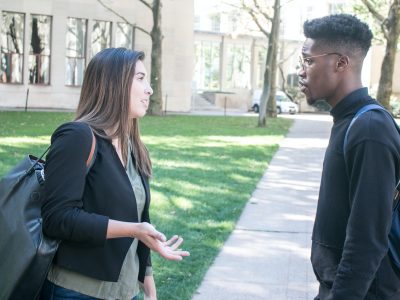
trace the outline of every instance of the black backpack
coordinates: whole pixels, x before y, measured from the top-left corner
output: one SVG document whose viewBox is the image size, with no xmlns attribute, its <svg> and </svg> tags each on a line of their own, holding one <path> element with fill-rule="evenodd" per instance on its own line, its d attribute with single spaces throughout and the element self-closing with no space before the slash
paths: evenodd
<svg viewBox="0 0 400 300">
<path fill-rule="evenodd" d="M 400 182 L 398 182 L 394 192 L 392 222 L 391 228 L 389 234 L 389 256 L 395 268 L 400 272 L 400 200 Z M 348 137 L 350 129 L 356 120 L 364 113 L 371 110 L 381 110 L 386 112 L 391 117 L 396 128 L 400 134 L 400 129 L 396 122 L 391 115 L 386 109 L 381 106 L 377 104 L 370 104 L 363 107 L 356 113 L 351 122 L 345 134 L 344 142 L 343 147 L 343 153 L 345 153 L 348 142 Z"/>
<path fill-rule="evenodd" d="M 38 158 L 28 154 L 23 160 L 0 180 L 0 295 L 0 299 L 37 299 L 40 295 L 41 288 L 45 280 L 53 258 L 57 250 L 59 241 L 46 237 L 42 232 L 41 207 L 43 203 L 44 191 L 44 166 L 46 162 L 42 159 L 50 147 Z M 88 173 L 95 160 L 96 152 L 96 139 L 92 131 L 92 148 L 86 164 Z"/>
</svg>

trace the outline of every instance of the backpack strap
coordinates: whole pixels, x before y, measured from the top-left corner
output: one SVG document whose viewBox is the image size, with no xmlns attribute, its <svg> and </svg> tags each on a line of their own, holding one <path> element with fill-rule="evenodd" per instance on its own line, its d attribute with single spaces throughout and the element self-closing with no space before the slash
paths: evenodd
<svg viewBox="0 0 400 300">
<path fill-rule="evenodd" d="M 360 109 L 357 112 L 351 121 L 349 127 L 348 127 L 346 132 L 345 135 L 343 147 L 343 151 L 344 155 L 345 155 L 348 142 L 348 137 L 350 129 L 353 125 L 356 120 L 363 114 L 371 110 L 382 110 L 386 112 L 391 116 L 389 112 L 383 107 L 377 104 L 371 104 L 364 106 Z M 395 124 L 397 129 L 399 130 L 394 120 L 393 121 Z"/>
<path fill-rule="evenodd" d="M 396 128 L 400 135 L 400 129 L 390 112 L 388 111 L 383 107 L 377 104 L 370 104 L 365 106 L 364 106 L 360 109 L 357 112 L 350 123 L 350 124 L 346 131 L 343 146 L 343 153 L 345 160 L 345 164 L 347 164 L 346 161 L 346 150 L 348 142 L 348 137 L 350 129 L 354 123 L 362 114 L 371 110 L 381 110 L 387 113 L 391 118 Z M 394 198 L 394 208 L 396 207 L 399 202 L 400 198 L 399 199 L 400 193 L 400 181 L 398 181 L 398 182 L 395 189 Z"/>
<path fill-rule="evenodd" d="M 96 138 L 93 131 L 91 127 L 89 126 L 90 129 L 92 134 L 92 143 L 91 150 L 89 154 L 88 158 L 86 162 L 87 169 L 87 173 L 89 173 L 90 170 L 93 165 L 97 155 L 97 143 Z"/>
<path fill-rule="evenodd" d="M 92 134 L 92 143 L 90 152 L 87 160 L 86 161 L 87 173 L 85 174 L 88 174 L 90 170 L 93 165 L 97 155 L 97 141 L 93 131 L 91 127 L 88 125 L 89 128 Z M 36 160 L 28 170 L 26 170 L 25 174 L 28 174 L 33 171 L 36 165 L 40 162 L 44 162 L 42 159 L 50 149 L 51 145 L 43 152 L 43 153 L 40 157 L 36 159 Z"/>
</svg>

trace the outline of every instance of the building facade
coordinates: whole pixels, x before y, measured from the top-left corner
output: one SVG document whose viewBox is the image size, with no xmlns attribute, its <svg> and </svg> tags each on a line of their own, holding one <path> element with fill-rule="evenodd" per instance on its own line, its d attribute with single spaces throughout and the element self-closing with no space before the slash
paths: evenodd
<svg viewBox="0 0 400 300">
<path fill-rule="evenodd" d="M 145 64 L 150 73 L 151 47 L 151 40 L 149 35 L 135 28 L 135 24 L 150 32 L 152 25 L 152 11 L 138 1 L 126 0 L 109 0 L 104 3 L 126 19 L 129 23 L 101 5 L 97 0 L 16 0 L 12 1 L 0 0 L 0 22 L 1 26 L 0 37 L 1 58 L 0 73 L 0 107 L 24 107 L 27 102 L 29 108 L 76 109 L 85 68 L 93 56 L 103 48 L 112 47 L 123 47 L 144 51 L 146 55 Z M 194 62 L 193 43 L 193 2 L 184 0 L 163 0 L 162 19 L 163 43 L 162 72 L 164 108 L 171 111 L 189 111 L 191 107 L 191 86 Z M 180 18 L 176 18 L 176 11 L 186 11 Z M 190 25 L 181 27 L 182 22 Z"/>
<path fill-rule="evenodd" d="M 210 0 L 195 0 L 195 46 L 196 60 L 194 80 L 195 93 L 202 93 L 215 104 L 222 107 L 226 105 L 231 108 L 246 109 L 251 107 L 251 97 L 255 90 L 262 88 L 266 56 L 267 38 L 261 34 L 248 13 L 240 9 L 241 1 L 237 0 L 230 0 L 228 5 Z M 282 5 L 281 13 L 280 36 L 278 55 L 279 70 L 277 72 L 277 88 L 291 92 L 299 103 L 302 111 L 314 110 L 306 102 L 302 94 L 297 91 L 298 79 L 299 57 L 304 39 L 302 24 L 307 20 L 345 11 L 350 11 L 350 4 L 342 0 L 314 0 L 306 1 L 294 0 Z M 374 45 L 366 57 L 362 74 L 363 84 L 370 88 L 373 95 L 377 90 L 380 74 L 380 67 L 384 53 L 384 47 Z M 393 79 L 393 97 L 400 100 L 400 81 Z M 400 77 L 400 55 L 398 53 L 395 68 L 394 79 Z M 268 31 L 268 23 L 265 19 L 259 19 Z M 263 2 L 259 1 L 271 7 L 274 1 L 270 0 Z M 252 5 L 252 1 L 246 2 Z"/>
<path fill-rule="evenodd" d="M 152 12 L 138 0 L 102 0 L 105 4 L 124 17 L 126 21 L 107 9 L 97 0 L 0 0 L 0 107 L 23 108 L 26 104 L 31 108 L 75 109 L 79 99 L 80 89 L 86 65 L 97 52 L 106 47 L 125 47 L 143 51 L 146 55 L 145 64 L 150 73 L 151 43 L 150 36 L 135 28 L 135 24 L 150 32 L 152 25 Z M 186 112 L 197 108 L 194 100 L 200 92 L 215 106 L 248 110 L 251 106 L 251 97 L 255 90 L 262 88 L 267 42 L 267 38 L 259 31 L 247 13 L 236 8 L 242 0 L 223 1 L 203 0 L 163 0 L 162 12 L 163 50 L 162 58 L 163 110 Z M 302 25 L 305 20 L 339 12 L 345 8 L 347 2 L 343 0 L 311 0 L 307 2 L 296 0 L 282 6 L 281 17 L 281 27 L 278 58 L 280 67 L 277 73 L 278 89 L 289 87 L 294 91 L 297 84 L 298 58 L 303 40 Z M 384 50 L 383 46 L 373 46 L 366 59 L 363 72 L 363 82 L 373 92 L 377 90 Z M 400 81 L 393 80 L 393 96 L 400 99 Z M 400 77 L 400 58 L 396 59 L 394 79 Z"/>
</svg>

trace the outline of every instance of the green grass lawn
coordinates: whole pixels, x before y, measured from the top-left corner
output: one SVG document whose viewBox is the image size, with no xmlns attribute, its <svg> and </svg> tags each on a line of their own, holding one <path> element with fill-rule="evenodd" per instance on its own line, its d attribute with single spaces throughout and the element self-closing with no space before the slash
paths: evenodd
<svg viewBox="0 0 400 300">
<path fill-rule="evenodd" d="M 245 204 L 278 147 L 278 143 L 286 133 L 291 124 L 291 120 L 281 118 L 270 120 L 267 128 L 256 128 L 256 118 L 245 117 L 169 116 L 167 117 L 145 117 L 141 122 L 141 130 L 144 141 L 148 147 L 152 158 L 154 173 L 151 183 L 152 191 L 151 215 L 153 224 L 168 236 L 175 234 L 183 236 L 185 240 L 182 248 L 191 251 L 191 256 L 178 263 L 166 261 L 153 253 L 153 264 L 159 300 L 176 299 L 182 300 L 189 299 L 199 285 L 205 273 L 233 228 Z M 48 113 L 0 112 L 0 177 L 26 154 L 30 153 L 38 155 L 46 149 L 51 134 L 58 125 L 73 118 L 73 113 Z"/>
</svg>

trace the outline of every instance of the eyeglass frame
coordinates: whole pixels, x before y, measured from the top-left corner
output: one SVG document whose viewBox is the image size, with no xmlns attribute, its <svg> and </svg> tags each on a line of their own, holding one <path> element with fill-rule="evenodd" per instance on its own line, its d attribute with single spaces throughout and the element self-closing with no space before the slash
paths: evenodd
<svg viewBox="0 0 400 300">
<path fill-rule="evenodd" d="M 300 54 L 299 59 L 299 61 L 301 69 L 304 70 L 306 69 L 306 64 L 305 66 L 306 60 L 313 58 L 321 57 L 331 55 L 337 55 L 342 58 L 343 54 L 335 52 L 331 52 L 329 53 L 325 53 L 318 55 L 310 56 L 303 58 Z"/>
</svg>

